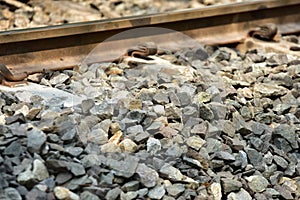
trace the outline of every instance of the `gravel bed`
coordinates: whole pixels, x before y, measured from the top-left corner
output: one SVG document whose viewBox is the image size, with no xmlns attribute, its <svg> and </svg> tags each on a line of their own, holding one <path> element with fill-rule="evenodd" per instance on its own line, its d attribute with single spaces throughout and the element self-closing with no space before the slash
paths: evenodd
<svg viewBox="0 0 300 200">
<path fill-rule="evenodd" d="M 122 17 L 127 16 L 151 14 L 189 8 L 199 8 L 204 6 L 226 4 L 237 2 L 242 2 L 248 0 L 180 0 L 172 1 L 166 0 L 142 0 L 144 1 L 136 0 L 68 0 L 62 1 L 46 0 L 27 0 L 23 1 L 13 0 L 5 0 L 0 2 L 0 31 L 15 29 L 19 29 L 37 27 L 70 23 L 105 19 Z"/>
<path fill-rule="evenodd" d="M 47 97 L 43 94 L 38 95 L 38 86 L 36 91 L 22 89 L 17 92 L 0 92 L 0 199 L 12 200 L 57 199 L 68 200 L 161 199 L 166 200 L 185 199 L 239 200 L 300 199 L 300 155 L 299 151 L 300 117 L 300 61 L 298 57 L 284 54 L 267 53 L 262 50 L 254 50 L 243 55 L 230 48 L 222 47 L 199 46 L 198 48 L 184 50 L 159 56 L 151 56 L 152 60 L 134 59 L 125 59 L 120 63 L 96 63 L 89 66 L 82 64 L 73 70 L 66 70 L 59 72 L 48 72 L 42 76 L 37 74 L 28 78 L 54 91 Z M 61 95 L 55 96 L 56 90 L 68 92 L 74 101 L 65 100 Z M 288 37 L 297 43 L 299 37 Z"/>
</svg>

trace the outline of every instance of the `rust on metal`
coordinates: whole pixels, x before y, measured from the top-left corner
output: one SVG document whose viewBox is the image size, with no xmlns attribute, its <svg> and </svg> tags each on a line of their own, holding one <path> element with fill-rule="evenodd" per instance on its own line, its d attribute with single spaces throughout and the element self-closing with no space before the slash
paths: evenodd
<svg viewBox="0 0 300 200">
<path fill-rule="evenodd" d="M 180 47 L 189 47 L 184 41 L 175 40 L 178 32 L 183 33 L 191 37 L 204 44 L 219 44 L 236 43 L 246 39 L 249 31 L 260 25 L 271 23 L 275 24 L 278 29 L 278 34 L 285 34 L 296 33 L 300 31 L 300 4 L 299 0 L 268 0 L 266 1 L 258 1 L 210 7 L 143 16 L 144 17 L 132 17 L 117 19 L 97 21 L 31 29 L 7 31 L 0 33 L 0 63 L 3 64 L 3 68 L 0 72 L 5 79 L 13 81 L 23 80 L 29 74 L 40 72 L 47 70 L 59 70 L 74 67 L 84 60 L 88 54 L 100 44 L 103 51 L 95 52 L 92 56 L 91 62 L 97 62 L 110 61 L 123 54 L 127 48 L 141 42 L 151 41 L 156 43 L 159 48 L 165 48 L 171 50 L 176 50 Z M 128 34 L 122 37 L 114 37 L 108 40 L 112 36 L 132 29 L 134 34 Z M 150 28 L 153 27 L 160 27 L 159 31 Z M 150 29 L 156 31 L 144 31 Z"/>
<path fill-rule="evenodd" d="M 270 41 L 274 40 L 274 38 L 277 34 L 277 28 L 276 24 L 270 23 L 262 25 L 261 25 L 252 30 L 249 31 L 249 36 L 257 38 L 263 40 Z"/>
<path fill-rule="evenodd" d="M 151 42 L 144 42 L 146 43 L 141 43 L 134 47 L 128 49 L 126 54 L 127 56 L 140 57 L 146 57 L 150 55 L 155 55 L 157 52 L 157 45 L 155 43 Z"/>
</svg>

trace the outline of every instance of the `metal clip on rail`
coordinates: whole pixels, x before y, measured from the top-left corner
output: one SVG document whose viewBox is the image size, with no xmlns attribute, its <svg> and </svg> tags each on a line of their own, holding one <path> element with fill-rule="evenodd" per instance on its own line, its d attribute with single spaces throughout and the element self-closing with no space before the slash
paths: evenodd
<svg viewBox="0 0 300 200">
<path fill-rule="evenodd" d="M 147 42 L 145 43 L 141 43 L 139 44 L 135 47 L 128 49 L 126 54 L 127 56 L 138 57 L 144 58 L 150 55 L 155 55 L 157 52 L 157 47 L 155 43 L 151 42 Z"/>
</svg>

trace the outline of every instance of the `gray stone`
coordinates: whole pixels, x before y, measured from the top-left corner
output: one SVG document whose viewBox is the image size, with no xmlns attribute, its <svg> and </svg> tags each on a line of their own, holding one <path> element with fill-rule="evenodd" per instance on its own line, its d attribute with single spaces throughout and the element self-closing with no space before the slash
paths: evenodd
<svg viewBox="0 0 300 200">
<path fill-rule="evenodd" d="M 163 124 L 161 123 L 163 122 L 155 121 L 145 130 L 149 133 L 152 134 L 153 134 L 157 133 L 161 128 Z"/>
<path fill-rule="evenodd" d="M 122 186 L 122 187 L 121 189 L 126 192 L 133 191 L 134 191 L 138 190 L 139 186 L 139 182 L 137 181 L 130 181 L 126 183 Z"/>
<path fill-rule="evenodd" d="M 22 198 L 18 191 L 14 188 L 10 187 L 9 188 L 5 188 L 4 190 L 5 196 L 5 200 L 22 200 Z"/>
<path fill-rule="evenodd" d="M 50 84 L 53 85 L 61 84 L 65 82 L 65 81 L 69 79 L 69 76 L 63 73 L 60 73 L 52 77 L 51 78 L 49 81 Z"/>
<path fill-rule="evenodd" d="M 132 200 L 136 198 L 138 194 L 136 191 L 131 191 L 126 193 L 122 192 L 121 192 L 120 196 L 120 200 Z"/>
<path fill-rule="evenodd" d="M 181 157 L 181 154 L 182 156 L 184 150 L 182 150 L 184 149 L 180 147 L 178 143 L 175 143 L 175 144 L 168 148 L 166 152 L 166 155 L 169 156 L 176 158 Z"/>
<path fill-rule="evenodd" d="M 229 145 L 231 148 L 239 151 L 244 149 L 246 145 L 245 141 L 240 141 L 239 139 L 235 138 L 231 139 L 228 140 L 230 141 Z"/>
<path fill-rule="evenodd" d="M 267 152 L 263 157 L 264 162 L 269 165 L 271 165 L 273 160 L 273 156 L 271 152 Z"/>
<path fill-rule="evenodd" d="M 33 168 L 32 172 L 35 178 L 39 181 L 41 181 L 45 179 L 49 178 L 49 174 L 47 169 L 43 162 L 37 159 L 33 161 Z"/>
<path fill-rule="evenodd" d="M 6 117 L 5 120 L 6 124 L 8 125 L 18 122 L 22 122 L 22 123 L 26 122 L 26 120 L 23 114 L 24 113 L 17 113 L 19 114 L 14 114 L 16 115 Z"/>
<path fill-rule="evenodd" d="M 277 104 L 273 109 L 274 112 L 275 110 L 276 114 L 280 115 L 285 114 L 290 110 L 291 106 L 292 105 L 286 104 Z"/>
<path fill-rule="evenodd" d="M 153 97 L 153 101 L 156 103 L 163 105 L 168 104 L 169 102 L 168 94 L 163 92 L 162 92 L 155 94 Z"/>
<path fill-rule="evenodd" d="M 138 109 L 134 109 L 134 110 L 129 111 L 126 116 L 129 119 L 137 121 L 137 123 L 141 123 L 144 119 L 146 115 L 146 112 L 143 110 Z"/>
<path fill-rule="evenodd" d="M 148 193 L 149 189 L 148 191 L 148 188 L 143 188 L 137 191 L 139 197 L 145 197 Z"/>
<path fill-rule="evenodd" d="M 228 178 L 222 178 L 221 181 L 222 186 L 224 193 L 227 193 L 237 191 L 241 189 L 242 187 L 242 183 L 234 179 Z"/>
<path fill-rule="evenodd" d="M 280 193 L 274 189 L 272 188 L 267 188 L 265 192 L 264 193 L 267 198 L 275 198 L 280 196 Z"/>
<path fill-rule="evenodd" d="M 123 161 L 119 161 L 112 159 L 108 159 L 106 164 L 113 170 L 114 170 L 116 175 L 119 176 L 127 178 L 129 178 L 134 175 L 135 171 L 136 173 L 136 167 L 137 169 L 139 159 L 135 157 L 131 156 L 127 155 Z"/>
<path fill-rule="evenodd" d="M 22 151 L 22 146 L 20 142 L 21 141 L 16 140 L 18 141 L 13 141 L 11 144 L 6 147 L 3 153 L 3 155 L 5 155 L 19 157 Z"/>
<path fill-rule="evenodd" d="M 182 184 L 178 183 L 177 184 L 173 184 L 169 186 L 166 187 L 167 193 L 171 196 L 177 198 L 180 194 L 184 192 L 185 188 L 186 187 Z"/>
<path fill-rule="evenodd" d="M 296 134 L 294 128 L 287 124 L 282 124 L 280 125 L 274 129 L 273 133 L 274 137 L 278 136 L 282 137 L 288 141 L 294 149 L 298 148 L 299 147 L 298 144 L 296 137 Z"/>
<path fill-rule="evenodd" d="M 175 92 L 172 91 L 168 91 L 168 95 L 170 100 L 170 104 L 171 103 L 174 105 L 179 107 L 181 105 L 180 102 L 180 101 L 178 97 Z"/>
<path fill-rule="evenodd" d="M 151 137 L 147 140 L 147 152 L 151 152 L 149 153 L 154 154 L 161 150 L 161 144 L 159 140 Z"/>
<path fill-rule="evenodd" d="M 106 200 L 116 200 L 118 198 L 122 191 L 121 189 L 117 187 L 117 188 L 112 189 L 108 191 L 105 197 Z"/>
<path fill-rule="evenodd" d="M 260 193 L 255 193 L 254 196 L 255 199 L 258 200 L 268 200 L 266 196 L 264 194 Z"/>
<path fill-rule="evenodd" d="M 227 114 L 227 106 L 221 103 L 217 102 L 212 102 L 208 104 L 209 107 L 213 113 L 214 117 L 214 119 L 218 120 L 221 119 L 225 119 Z"/>
<path fill-rule="evenodd" d="M 247 165 L 248 163 L 247 154 L 243 151 L 241 149 L 236 157 L 235 165 L 238 166 L 240 166 L 243 170 Z"/>
<path fill-rule="evenodd" d="M 102 174 L 101 177 L 101 182 L 99 183 L 109 184 L 113 184 L 115 176 L 114 176 L 113 172 L 111 172 L 106 175 Z"/>
<path fill-rule="evenodd" d="M 58 185 L 64 184 L 65 183 L 71 179 L 72 178 L 72 174 L 68 172 L 62 172 L 64 173 L 60 173 L 57 175 L 55 180 Z"/>
<path fill-rule="evenodd" d="M 149 189 L 148 196 L 151 200 L 152 199 L 160 199 L 164 196 L 166 191 L 165 190 L 163 185 L 159 185 L 161 186 L 157 186 L 150 190 Z"/>
<path fill-rule="evenodd" d="M 208 153 L 214 153 L 220 151 L 221 151 L 222 147 L 222 143 L 218 140 L 213 138 L 207 138 L 206 141 L 206 149 Z"/>
<path fill-rule="evenodd" d="M 217 127 L 224 133 L 230 137 L 234 137 L 235 135 L 235 129 L 234 125 L 231 121 L 227 120 L 218 120 L 217 123 Z"/>
<path fill-rule="evenodd" d="M 270 181 L 272 185 L 276 185 L 283 176 L 283 173 L 279 171 L 275 172 L 274 172 L 272 176 L 270 176 Z"/>
<path fill-rule="evenodd" d="M 101 104 L 97 105 L 96 105 L 90 109 L 90 113 L 97 116 L 101 119 L 105 119 L 110 118 L 113 116 L 113 112 L 114 108 L 113 105 L 108 103 L 109 102 L 103 101 Z"/>
<path fill-rule="evenodd" d="M 157 172 L 153 169 L 152 169 L 144 164 L 143 162 L 142 164 L 138 164 L 136 171 L 136 172 L 138 176 L 138 180 L 146 187 L 150 188 L 155 186 L 158 180 L 159 176 Z"/>
<path fill-rule="evenodd" d="M 40 152 L 42 147 L 46 141 L 46 135 L 45 133 L 41 131 L 36 128 L 34 128 L 28 132 L 27 143 L 27 148 L 29 152 L 34 153 L 38 153 Z"/>
<path fill-rule="evenodd" d="M 87 135 L 87 141 L 90 142 L 98 144 L 104 144 L 108 142 L 108 135 L 105 131 L 100 128 L 96 129 L 94 129 L 90 132 Z"/>
<path fill-rule="evenodd" d="M 164 164 L 160 169 L 159 171 L 162 176 L 164 176 L 173 181 L 181 181 L 184 177 L 182 173 L 178 169 L 174 167 L 169 164 Z"/>
<path fill-rule="evenodd" d="M 219 62 L 223 60 L 225 60 L 229 61 L 231 56 L 231 55 L 230 53 L 223 50 L 217 50 L 211 57 L 214 61 Z"/>
<path fill-rule="evenodd" d="M 25 197 L 26 200 L 29 199 L 47 199 L 47 193 L 44 191 L 42 191 L 36 188 L 34 188 L 28 192 Z"/>
<path fill-rule="evenodd" d="M 267 65 L 272 66 L 276 66 L 286 64 L 288 63 L 288 58 L 286 54 L 275 54 L 271 55 L 270 57 L 268 57 L 266 61 Z"/>
<path fill-rule="evenodd" d="M 291 77 L 287 74 L 282 72 L 281 73 L 273 74 L 270 76 L 271 80 L 272 80 L 277 84 L 282 86 L 291 87 L 293 85 L 293 81 Z"/>
<path fill-rule="evenodd" d="M 190 96 L 191 94 L 191 96 L 195 94 L 197 88 L 195 88 L 197 87 L 189 83 L 184 83 L 178 90 L 178 92 L 187 92 Z"/>
<path fill-rule="evenodd" d="M 197 118 L 199 116 L 198 109 L 194 108 L 196 107 L 191 106 L 187 106 L 185 107 L 184 107 L 182 111 L 183 113 L 183 123 L 185 123 L 191 118 Z"/>
<path fill-rule="evenodd" d="M 82 185 L 89 185 L 93 183 L 91 179 L 86 175 L 76 178 L 76 176 L 74 179 L 74 177 L 67 183 L 63 185 L 70 190 L 76 190 L 82 187 Z"/>
<path fill-rule="evenodd" d="M 80 176 L 86 174 L 85 168 L 79 163 L 72 162 L 68 162 L 67 166 L 70 170 L 73 175 L 76 176 Z"/>
<path fill-rule="evenodd" d="M 71 147 L 66 147 L 65 150 L 66 153 L 74 157 L 76 157 L 80 155 L 83 151 L 84 150 L 80 147 L 75 147 L 69 146 Z"/>
<path fill-rule="evenodd" d="M 166 104 L 165 107 L 166 117 L 171 120 L 177 120 L 181 121 L 182 117 L 182 113 L 180 109 L 176 107 L 173 103 L 169 103 L 171 104 Z"/>
<path fill-rule="evenodd" d="M 126 133 L 128 134 L 132 134 L 136 135 L 143 132 L 143 127 L 140 125 L 137 125 L 129 127 L 126 129 Z"/>
<path fill-rule="evenodd" d="M 34 174 L 30 170 L 30 168 L 27 168 L 26 171 L 23 172 L 18 175 L 17 180 L 20 184 L 25 186 L 29 188 L 33 187 L 33 185 L 37 183 L 37 181 Z"/>
<path fill-rule="evenodd" d="M 240 113 L 243 118 L 247 121 L 251 119 L 252 118 L 252 114 L 250 108 L 246 107 L 248 106 L 244 106 L 240 109 Z"/>
<path fill-rule="evenodd" d="M 229 153 L 225 151 L 218 151 L 220 152 L 216 152 L 214 155 L 214 157 L 224 160 L 229 161 L 235 161 L 235 157 Z"/>
<path fill-rule="evenodd" d="M 177 128 L 181 129 L 181 124 L 177 123 L 176 125 L 175 123 L 172 129 L 170 126 L 166 126 L 162 127 L 160 131 L 159 130 L 159 135 L 160 133 L 163 137 L 164 135 L 164 138 L 171 138 L 177 136 L 178 132 L 176 129 L 179 129 Z"/>
<path fill-rule="evenodd" d="M 144 142 L 145 141 L 149 138 L 150 134 L 147 132 L 143 132 L 136 134 L 134 138 L 134 141 L 138 143 Z"/>
<path fill-rule="evenodd" d="M 246 123 L 244 119 L 238 112 L 234 112 L 233 114 L 233 118 L 232 121 L 236 128 L 236 131 L 243 135 L 247 135 L 251 133 L 252 131 L 251 126 L 247 123 Z"/>
<path fill-rule="evenodd" d="M 262 192 L 268 187 L 269 183 L 267 179 L 262 176 L 256 175 L 252 175 L 254 176 L 246 177 L 246 179 L 248 182 L 248 184 L 251 190 L 253 190 L 255 192 Z"/>
<path fill-rule="evenodd" d="M 258 122 L 266 124 L 270 124 L 272 123 L 274 118 L 275 118 L 275 114 L 271 112 L 267 113 L 259 113 L 255 115 L 255 120 Z"/>
<path fill-rule="evenodd" d="M 192 166 L 197 166 L 199 168 L 203 168 L 203 167 L 200 162 L 199 160 L 198 162 L 198 160 L 186 157 L 183 157 L 183 161 L 184 161 L 188 164 Z"/>
<path fill-rule="evenodd" d="M 76 136 L 77 132 L 75 128 L 71 128 L 67 130 L 66 131 L 61 137 L 61 140 L 68 142 L 70 142 L 74 140 Z"/>
<path fill-rule="evenodd" d="M 273 158 L 275 163 L 282 168 L 285 169 L 288 167 L 288 162 L 283 158 L 279 156 L 275 155 Z"/>
<path fill-rule="evenodd" d="M 215 160 L 211 160 L 210 165 L 210 167 L 214 168 L 212 169 L 217 169 L 222 167 L 226 165 L 225 164 L 223 160 L 217 160 L 213 159 Z"/>
<path fill-rule="evenodd" d="M 58 143 L 60 140 L 59 136 L 56 134 L 47 134 L 47 141 L 49 142 Z"/>
<path fill-rule="evenodd" d="M 262 135 L 266 130 L 267 128 L 268 130 L 268 126 L 264 124 L 258 122 L 252 121 L 251 125 L 251 129 L 252 129 L 254 134 L 257 135 Z"/>
<path fill-rule="evenodd" d="M 212 121 L 210 120 L 214 119 L 214 114 L 212 110 L 206 105 L 202 103 L 200 105 L 199 103 L 199 108 L 200 118 L 202 118 L 203 120 Z"/>
<path fill-rule="evenodd" d="M 202 122 L 204 123 L 201 123 L 194 125 L 190 132 L 193 134 L 196 134 L 201 136 L 205 136 L 208 128 L 206 123 Z M 187 126 L 186 124 L 185 126 Z"/>
<path fill-rule="evenodd" d="M 82 111 L 84 114 L 88 114 L 91 108 L 93 108 L 95 105 L 95 103 L 93 99 L 85 99 L 87 100 L 83 100 L 81 104 Z"/>
<path fill-rule="evenodd" d="M 88 191 L 85 191 L 80 194 L 80 199 L 89 200 L 100 200 L 100 199 L 97 195 L 93 194 L 92 193 Z"/>
<path fill-rule="evenodd" d="M 258 151 L 252 148 L 246 148 L 245 151 L 246 152 L 250 162 L 253 166 L 259 166 L 263 163 L 261 163 L 263 157 L 262 156 Z"/>
<path fill-rule="evenodd" d="M 53 159 L 49 159 L 45 161 L 46 165 L 48 169 L 53 170 L 57 172 L 63 172 L 68 171 L 68 162 L 61 160 Z M 51 174 L 51 171 L 50 172 Z"/>
<path fill-rule="evenodd" d="M 290 200 L 294 200 L 294 198 L 290 191 L 287 189 L 281 186 L 277 185 L 273 187 L 275 188 L 274 189 L 279 192 L 281 197 L 283 197 L 283 199 Z"/>
<path fill-rule="evenodd" d="M 220 91 L 216 86 L 213 86 L 209 87 L 206 91 L 207 93 L 211 95 L 211 101 L 216 102 L 221 102 L 221 98 Z"/>
<path fill-rule="evenodd" d="M 189 93 L 185 92 L 180 92 L 176 94 L 180 102 L 181 106 L 183 106 L 183 107 L 188 105 L 191 104 L 191 97 Z"/>
<path fill-rule="evenodd" d="M 263 141 L 259 138 L 255 137 L 251 137 L 250 140 L 250 142 L 256 150 L 261 151 L 263 148 Z"/>
</svg>

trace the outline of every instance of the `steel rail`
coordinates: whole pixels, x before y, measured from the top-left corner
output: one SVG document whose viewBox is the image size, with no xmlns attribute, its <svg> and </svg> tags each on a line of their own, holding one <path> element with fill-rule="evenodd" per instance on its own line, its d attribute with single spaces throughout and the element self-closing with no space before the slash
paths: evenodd
<svg viewBox="0 0 300 200">
<path fill-rule="evenodd" d="M 199 9 L 190 9 L 160 14 L 130 17 L 117 19 L 88 22 L 38 28 L 0 32 L 0 69 L 1 73 L 7 80 L 16 81 L 22 80 L 29 74 L 46 70 L 53 70 L 69 68 L 77 65 L 83 61 L 87 63 L 94 62 L 110 61 L 121 55 L 125 49 L 138 42 L 145 42 L 152 41 L 158 44 L 159 48 L 167 48 L 170 50 L 175 50 L 181 47 L 187 47 L 192 44 L 179 39 L 178 33 L 182 33 L 193 38 L 199 42 L 212 45 L 219 44 L 236 43 L 241 41 L 246 38 L 249 31 L 259 25 L 269 23 L 273 23 L 277 25 L 280 34 L 300 33 L 300 0 L 266 0 L 264 1 L 255 1 L 225 5 L 207 7 Z M 92 49 L 93 53 L 85 59 Z M 126 31 L 126 34 L 119 34 Z"/>
</svg>

